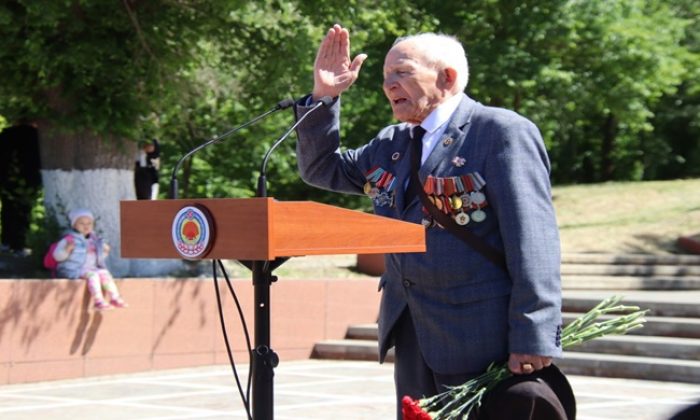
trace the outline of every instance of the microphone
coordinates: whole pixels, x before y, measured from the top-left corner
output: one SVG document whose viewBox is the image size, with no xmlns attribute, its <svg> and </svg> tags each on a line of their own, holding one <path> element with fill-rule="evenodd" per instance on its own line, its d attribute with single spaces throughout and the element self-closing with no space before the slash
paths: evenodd
<svg viewBox="0 0 700 420">
<path fill-rule="evenodd" d="M 169 194 L 171 199 L 176 199 L 178 194 L 178 188 L 177 173 L 184 160 L 200 150 L 210 145 L 218 142 L 240 130 L 251 125 L 273 113 L 290 107 L 296 102 L 292 99 L 284 99 L 279 102 L 271 109 L 247 122 L 231 129 L 226 132 L 199 145 L 188 152 L 178 160 L 172 172 L 170 183 L 170 189 Z"/>
<path fill-rule="evenodd" d="M 267 197 L 266 178 L 266 169 L 269 158 L 272 152 L 287 138 L 306 117 L 322 106 L 330 106 L 334 99 L 328 96 L 322 96 L 310 110 L 303 115 L 280 137 L 273 143 L 264 156 L 260 169 L 260 173 L 258 181 L 256 196 L 259 197 Z"/>
</svg>

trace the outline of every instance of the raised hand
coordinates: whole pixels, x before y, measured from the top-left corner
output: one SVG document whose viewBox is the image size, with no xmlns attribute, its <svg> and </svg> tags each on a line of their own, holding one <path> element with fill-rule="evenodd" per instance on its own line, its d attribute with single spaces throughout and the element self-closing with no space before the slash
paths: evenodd
<svg viewBox="0 0 700 420">
<path fill-rule="evenodd" d="M 357 79 L 363 62 L 367 58 L 367 54 L 359 54 L 351 62 L 350 55 L 350 43 L 348 30 L 337 24 L 330 28 L 319 48 L 314 65 L 314 87 L 312 93 L 313 99 L 318 99 L 324 96 L 336 97 L 349 88 Z"/>
</svg>

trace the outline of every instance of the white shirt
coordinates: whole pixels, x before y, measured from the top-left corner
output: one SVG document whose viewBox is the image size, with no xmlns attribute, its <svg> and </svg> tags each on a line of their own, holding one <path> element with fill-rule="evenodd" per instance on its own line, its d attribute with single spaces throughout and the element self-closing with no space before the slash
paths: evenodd
<svg viewBox="0 0 700 420">
<path fill-rule="evenodd" d="M 435 109 L 421 122 L 420 126 L 426 130 L 426 132 L 422 139 L 422 148 L 421 165 L 425 162 L 432 151 L 437 144 L 447 128 L 447 123 L 450 119 L 462 100 L 463 94 L 459 93 L 447 99 Z"/>
</svg>

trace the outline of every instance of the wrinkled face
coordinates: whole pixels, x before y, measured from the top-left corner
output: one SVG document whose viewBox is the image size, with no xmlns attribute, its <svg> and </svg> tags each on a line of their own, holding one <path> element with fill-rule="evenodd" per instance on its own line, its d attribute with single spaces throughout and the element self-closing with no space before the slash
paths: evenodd
<svg viewBox="0 0 700 420">
<path fill-rule="evenodd" d="M 400 121 L 418 124 L 424 119 L 445 99 L 446 93 L 442 77 L 439 70 L 433 66 L 426 64 L 421 52 L 417 49 L 414 42 L 408 40 L 396 44 L 387 54 L 383 68 L 384 77 L 383 90 L 390 103 L 395 117 Z"/>
<path fill-rule="evenodd" d="M 73 225 L 74 229 L 83 235 L 87 235 L 91 233 L 93 229 L 94 225 L 93 219 L 87 216 L 83 216 L 78 218 Z"/>
</svg>

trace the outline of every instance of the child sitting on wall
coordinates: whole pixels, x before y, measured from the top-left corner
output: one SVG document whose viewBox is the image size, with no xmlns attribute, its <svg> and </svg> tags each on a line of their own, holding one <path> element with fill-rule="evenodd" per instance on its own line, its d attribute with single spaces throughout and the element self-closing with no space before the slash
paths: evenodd
<svg viewBox="0 0 700 420">
<path fill-rule="evenodd" d="M 99 310 L 111 309 L 113 307 L 122 308 L 128 306 L 121 297 L 111 274 L 106 267 L 105 261 L 110 250 L 110 246 L 94 233 L 94 217 L 88 209 L 76 209 L 69 213 L 70 224 L 72 229 L 59 241 L 53 253 L 54 259 L 58 262 L 57 269 L 57 276 L 74 279 L 81 278 L 86 280 L 89 291 L 94 301 L 94 309 Z M 109 294 L 109 301 L 104 297 Z"/>
</svg>

